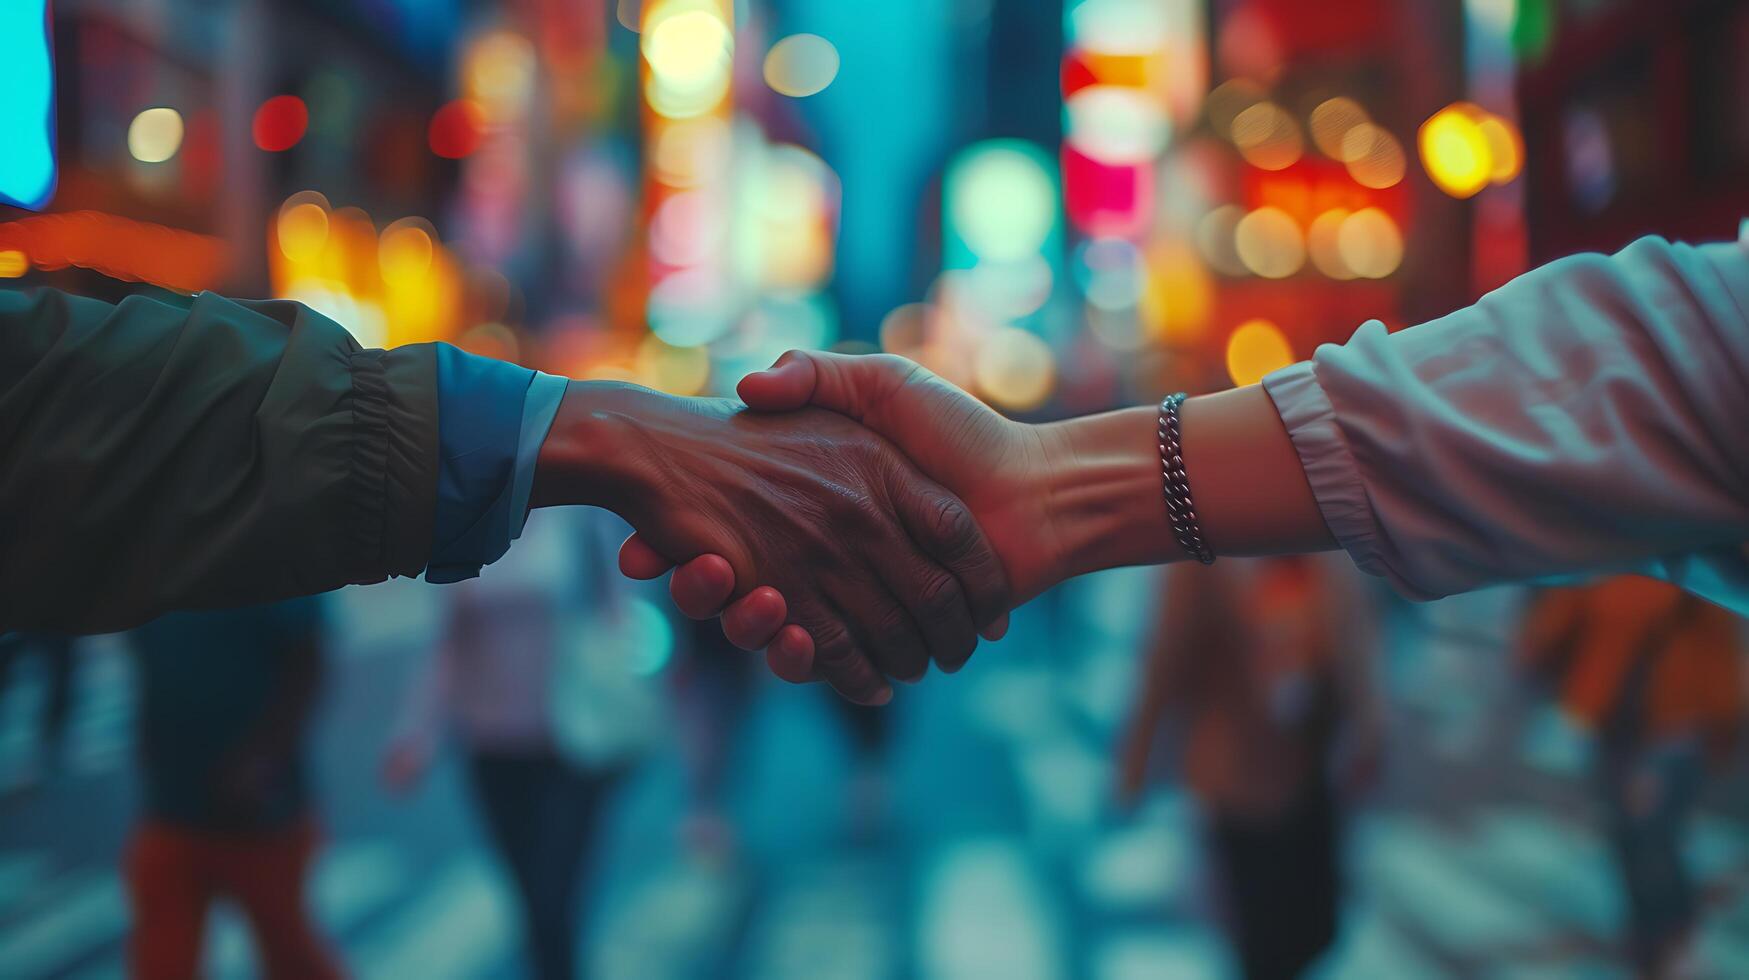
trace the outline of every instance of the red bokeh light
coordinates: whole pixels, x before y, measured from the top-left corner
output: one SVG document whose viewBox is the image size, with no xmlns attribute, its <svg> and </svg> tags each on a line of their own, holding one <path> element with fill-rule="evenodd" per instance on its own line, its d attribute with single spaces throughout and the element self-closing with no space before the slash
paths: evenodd
<svg viewBox="0 0 1749 980">
<path fill-rule="evenodd" d="M 269 99 L 259 107 L 254 117 L 252 128 L 255 143 L 262 151 L 281 152 L 294 147 L 305 135 L 308 125 L 308 113 L 306 105 L 300 98 L 290 95 L 281 95 Z"/>
<path fill-rule="evenodd" d="M 460 159 L 468 156 L 477 150 L 482 140 L 484 125 L 484 115 L 479 105 L 471 100 L 459 99 L 444 105 L 433 116 L 429 127 L 428 138 L 432 153 L 448 159 Z"/>
</svg>

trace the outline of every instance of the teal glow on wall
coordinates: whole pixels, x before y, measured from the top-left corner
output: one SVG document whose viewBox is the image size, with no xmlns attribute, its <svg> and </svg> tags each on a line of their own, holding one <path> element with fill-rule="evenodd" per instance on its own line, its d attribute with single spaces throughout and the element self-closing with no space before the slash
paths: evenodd
<svg viewBox="0 0 1749 980">
<path fill-rule="evenodd" d="M 57 172 L 54 145 L 54 81 L 46 0 L 6 0 L 0 3 L 0 143 L 6 150 L 0 153 L 0 203 L 40 210 L 54 194 Z"/>
</svg>

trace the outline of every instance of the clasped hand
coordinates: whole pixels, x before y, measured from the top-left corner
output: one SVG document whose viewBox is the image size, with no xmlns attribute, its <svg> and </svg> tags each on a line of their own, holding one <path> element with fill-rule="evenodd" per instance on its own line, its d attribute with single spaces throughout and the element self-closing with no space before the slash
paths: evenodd
<svg viewBox="0 0 1749 980">
<path fill-rule="evenodd" d="M 603 504 L 624 516 L 637 531 L 622 550 L 621 569 L 635 578 L 655 578 L 680 563 L 670 584 L 677 605 L 694 619 L 721 615 L 728 639 L 747 650 L 765 649 L 772 672 L 795 683 L 823 679 L 852 701 L 879 704 L 891 698 L 890 680 L 918 680 L 932 662 L 949 673 L 964 665 L 981 633 L 992 638 L 1006 630 L 1007 611 L 1063 576 L 1060 545 L 1042 476 L 1053 471 L 1052 457 L 1067 451 L 1046 429 L 1012 422 L 915 363 L 900 357 L 790 352 L 770 370 L 747 377 L 738 389 L 747 409 L 728 401 L 676 399 L 632 387 L 595 387 L 565 403 L 551 443 L 568 470 L 591 470 Z"/>
<path fill-rule="evenodd" d="M 616 511 L 637 530 L 621 555 L 626 573 L 649 579 L 684 561 L 670 585 L 678 605 L 695 618 L 721 614 L 730 639 L 749 650 L 766 647 L 773 670 L 790 681 L 825 680 L 849 700 L 876 705 L 891 699 L 891 680 L 915 681 L 934 663 L 949 671 L 958 669 L 974 651 L 980 631 L 995 632 L 1034 577 L 1024 565 L 1017 568 L 996 535 L 1012 535 L 1028 507 L 1001 500 L 1003 468 L 1024 462 L 1025 449 L 1009 442 L 1011 423 L 900 358 L 847 358 L 795 354 L 741 386 L 750 410 L 730 400 L 677 398 L 629 385 L 577 382 L 568 393 L 541 454 L 534 504 L 586 503 Z M 949 426 L 962 422 L 954 442 L 906 437 L 912 426 Z M 886 396 L 919 383 L 929 387 L 929 398 Z M 953 404 L 954 414 L 932 419 L 938 401 Z"/>
</svg>

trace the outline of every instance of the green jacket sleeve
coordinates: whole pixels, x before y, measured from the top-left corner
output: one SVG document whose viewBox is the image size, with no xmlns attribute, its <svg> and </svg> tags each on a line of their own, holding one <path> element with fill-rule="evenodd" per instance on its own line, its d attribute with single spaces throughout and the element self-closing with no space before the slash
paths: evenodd
<svg viewBox="0 0 1749 980">
<path fill-rule="evenodd" d="M 48 291 L 0 291 L 0 633 L 13 629 L 84 633 L 129 628 L 171 609 L 221 607 L 292 597 L 419 572 L 428 559 L 437 476 L 438 420 L 434 353 L 429 344 L 386 351 L 362 349 L 343 328 L 294 302 L 239 302 L 204 293 L 180 305 L 134 296 L 117 305 Z"/>
</svg>

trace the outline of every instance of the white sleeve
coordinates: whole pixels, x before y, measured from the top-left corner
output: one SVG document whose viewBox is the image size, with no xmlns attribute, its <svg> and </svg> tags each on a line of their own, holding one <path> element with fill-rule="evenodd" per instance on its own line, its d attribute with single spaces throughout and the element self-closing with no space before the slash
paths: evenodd
<svg viewBox="0 0 1749 980">
<path fill-rule="evenodd" d="M 1406 597 L 1428 599 L 1498 583 L 1594 572 L 1639 571 L 1660 575 L 1749 614 L 1749 249 L 1736 243 L 1690 247 L 1647 237 L 1614 256 L 1579 255 L 1536 269 L 1448 317 L 1391 334 L 1377 321 L 1366 323 L 1347 344 L 1321 346 L 1312 360 L 1275 373 L 1264 382 L 1292 438 L 1330 531 L 1363 570 L 1386 577 Z"/>
</svg>

